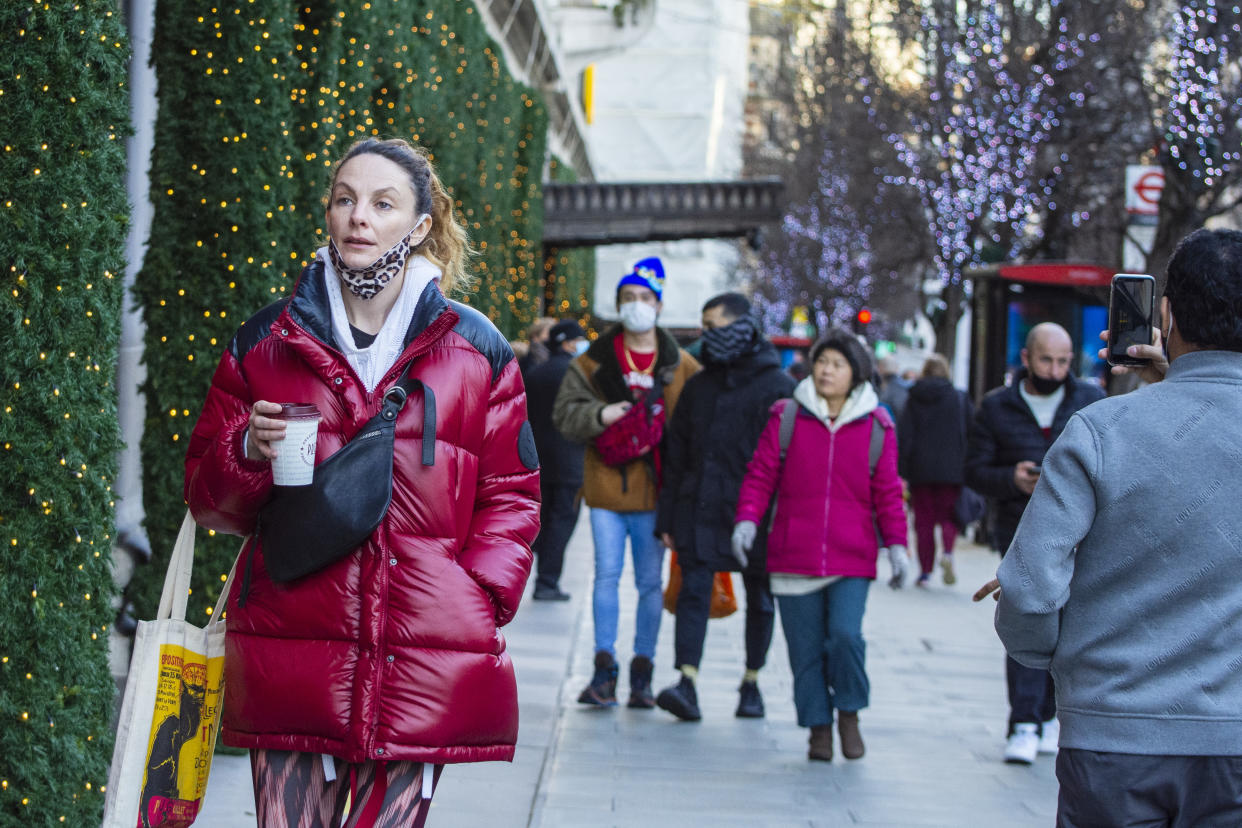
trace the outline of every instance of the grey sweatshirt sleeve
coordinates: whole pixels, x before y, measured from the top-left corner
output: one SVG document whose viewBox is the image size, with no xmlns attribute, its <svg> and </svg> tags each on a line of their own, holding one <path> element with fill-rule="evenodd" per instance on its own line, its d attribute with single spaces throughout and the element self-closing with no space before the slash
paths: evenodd
<svg viewBox="0 0 1242 828">
<path fill-rule="evenodd" d="M 1077 546 L 1088 533 L 1094 521 L 1097 507 L 1095 481 L 1099 466 L 1098 445 L 1090 425 L 1076 414 L 1045 456 L 1041 477 L 1020 521 L 1014 540 L 997 571 L 1002 593 L 996 609 L 995 627 L 1010 656 L 1029 667 L 1047 668 L 1056 649 L 1060 632 L 1060 611 L 1068 599 L 1070 582 L 1073 578 Z"/>
</svg>

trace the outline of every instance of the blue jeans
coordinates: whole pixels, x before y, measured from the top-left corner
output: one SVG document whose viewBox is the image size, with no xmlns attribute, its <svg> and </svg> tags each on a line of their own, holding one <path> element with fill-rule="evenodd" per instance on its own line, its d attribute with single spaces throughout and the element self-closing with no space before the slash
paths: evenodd
<svg viewBox="0 0 1242 828">
<path fill-rule="evenodd" d="M 591 507 L 590 519 L 595 551 L 595 566 L 593 592 L 593 614 L 596 652 L 603 651 L 615 656 L 615 645 L 618 629 L 619 605 L 618 587 L 624 564 L 627 535 L 632 550 L 635 585 L 638 592 L 634 646 L 634 654 L 654 658 L 663 607 L 662 581 L 664 547 L 654 534 L 656 511 L 617 512 Z"/>
<path fill-rule="evenodd" d="M 848 576 L 810 594 L 796 596 L 778 595 L 777 599 L 794 679 L 794 698 L 799 727 L 808 727 L 832 724 L 834 708 L 846 712 L 855 712 L 869 706 L 869 682 L 865 670 L 865 645 L 860 628 L 871 579 Z"/>
</svg>

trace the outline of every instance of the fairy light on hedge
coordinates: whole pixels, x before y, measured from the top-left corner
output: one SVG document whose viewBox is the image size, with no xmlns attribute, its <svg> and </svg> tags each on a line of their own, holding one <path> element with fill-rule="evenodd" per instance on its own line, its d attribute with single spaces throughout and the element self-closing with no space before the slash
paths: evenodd
<svg viewBox="0 0 1242 828">
<path fill-rule="evenodd" d="M 12 318 L 20 320 L 25 349 L 5 349 L 4 375 L 22 377 L 0 386 L 0 426 L 17 480 L 0 508 L 7 544 L 5 576 L 14 599 L 0 611 L 0 638 L 8 651 L 0 659 L 0 718 L 47 724 L 23 735 L 0 727 L 0 750 L 13 769 L 0 783 L 0 813 L 23 809 L 23 824 L 98 822 L 102 797 L 79 797 L 107 773 L 107 759 L 92 744 L 94 733 L 107 731 L 115 688 L 108 671 L 107 648 L 98 645 L 111 620 L 112 564 L 98 552 L 110 544 L 105 527 L 113 525 L 111 486 L 116 456 L 115 375 L 123 285 L 113 276 L 124 264 L 126 198 L 116 184 L 126 169 L 122 138 L 128 133 L 127 51 L 123 20 L 104 4 L 42 4 L 1 7 L 0 20 L 22 40 L 21 48 L 6 51 L 0 76 L 20 81 L 21 89 L 0 89 L 13 113 L 3 150 L 12 173 L 0 217 L 7 250 L 1 299 Z M 22 206 L 25 222 L 16 227 L 11 207 Z M 48 565 L 49 550 L 56 550 L 58 566 Z M 72 678 L 61 669 L 73 664 Z M 74 716 L 61 715 L 72 704 Z"/>
</svg>

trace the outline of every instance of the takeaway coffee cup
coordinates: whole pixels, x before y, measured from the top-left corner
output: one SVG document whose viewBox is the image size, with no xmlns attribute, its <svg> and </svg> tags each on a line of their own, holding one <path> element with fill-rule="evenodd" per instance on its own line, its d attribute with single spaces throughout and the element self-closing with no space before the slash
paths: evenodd
<svg viewBox="0 0 1242 828">
<path fill-rule="evenodd" d="M 296 403 L 284 403 L 280 413 L 273 417 L 286 423 L 286 435 L 282 441 L 273 441 L 273 445 L 277 450 L 277 456 L 272 463 L 274 484 L 280 486 L 299 486 L 312 484 L 314 470 L 318 427 L 322 416 L 314 404 Z"/>
</svg>

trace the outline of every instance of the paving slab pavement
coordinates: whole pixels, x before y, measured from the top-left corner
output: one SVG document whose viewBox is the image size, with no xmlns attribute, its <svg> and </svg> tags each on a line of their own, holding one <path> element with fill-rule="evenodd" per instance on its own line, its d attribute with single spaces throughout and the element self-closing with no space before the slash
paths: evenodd
<svg viewBox="0 0 1242 828">
<path fill-rule="evenodd" d="M 1007 713 L 1003 650 L 991 626 L 991 605 L 971 604 L 969 594 L 994 573 L 998 557 L 978 545 L 958 544 L 958 585 L 945 587 L 936 572 L 931 588 L 891 591 L 879 580 L 873 585 L 864 622 L 872 705 L 859 716 L 868 754 L 858 762 L 806 760 L 806 731 L 796 726 L 789 664 L 779 623 L 760 683 L 768 712 L 764 720 L 744 720 L 733 717 L 744 659 L 742 612 L 710 623 L 698 688 L 704 719 L 697 723 L 682 723 L 663 711 L 586 708 L 575 701 L 591 674 L 593 647 L 590 601 L 592 548 L 585 510 L 569 546 L 562 586 L 574 597 L 562 604 L 527 600 L 505 633 L 517 673 L 521 719 L 516 761 L 446 767 L 434 799 L 428 825 L 438 828 L 577 828 L 581 826 L 712 826 L 947 826 L 1048 826 L 1054 823 L 1057 789 L 1051 756 L 1041 756 L 1031 768 L 1001 762 Z M 215 759 L 200 828 L 229 828 L 255 824 L 247 758 L 221 755 Z M 624 573 L 618 659 L 623 667 L 618 695 L 624 700 L 633 632 L 634 590 L 629 566 Z M 663 615 L 654 683 L 658 689 L 673 682 L 673 616 Z"/>
</svg>

